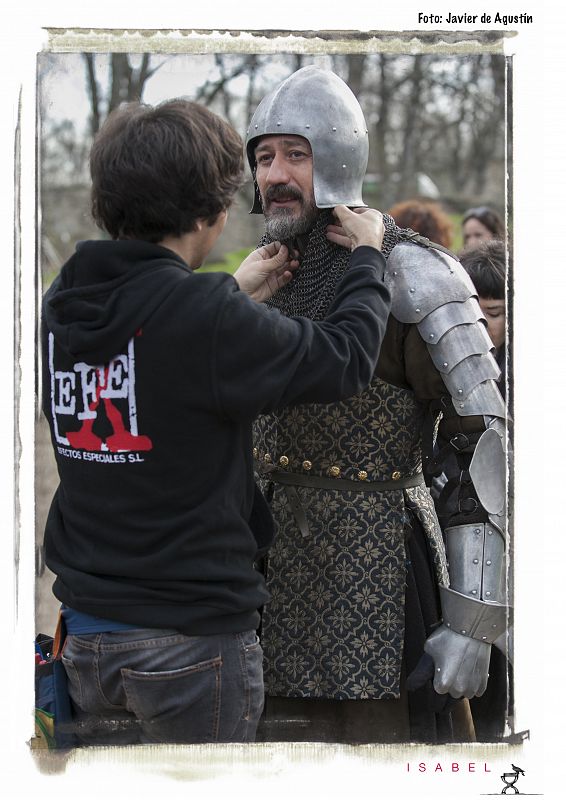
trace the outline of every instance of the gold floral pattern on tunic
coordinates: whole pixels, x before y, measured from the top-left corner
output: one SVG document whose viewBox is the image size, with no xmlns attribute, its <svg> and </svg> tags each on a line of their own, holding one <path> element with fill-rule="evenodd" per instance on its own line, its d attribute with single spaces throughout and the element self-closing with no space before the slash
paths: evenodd
<svg viewBox="0 0 566 800">
<path fill-rule="evenodd" d="M 308 536 L 301 535 L 288 501 L 286 487 L 269 481 L 269 474 L 260 479 L 276 520 L 276 539 L 267 559 L 266 576 L 271 598 L 265 605 L 262 618 L 262 642 L 265 658 L 265 686 L 271 696 L 378 699 L 398 697 L 404 634 L 404 606 L 406 571 L 405 528 L 408 507 L 419 518 L 429 540 L 439 582 L 446 583 L 447 575 L 442 536 L 427 487 L 363 492 L 366 481 L 391 481 L 395 472 L 406 478 L 421 470 L 421 440 L 424 410 L 411 392 L 375 378 L 363 393 L 340 403 L 303 405 L 258 418 L 253 429 L 259 463 L 265 453 L 270 453 L 275 464 L 283 453 L 290 461 L 285 471 L 328 478 L 329 467 L 339 466 L 341 478 L 360 483 L 360 490 L 295 486 L 308 521 Z M 307 474 L 302 465 L 306 460 L 313 464 Z M 368 474 L 365 482 L 357 477 L 361 469 Z"/>
</svg>

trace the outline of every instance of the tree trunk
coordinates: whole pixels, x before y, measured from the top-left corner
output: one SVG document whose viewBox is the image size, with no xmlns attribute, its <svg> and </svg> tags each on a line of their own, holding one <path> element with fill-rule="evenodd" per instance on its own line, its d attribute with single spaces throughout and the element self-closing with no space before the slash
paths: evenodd
<svg viewBox="0 0 566 800">
<path fill-rule="evenodd" d="M 416 186 L 416 174 L 419 164 L 418 131 L 418 125 L 421 103 L 421 85 L 423 77 L 422 55 L 415 55 L 411 79 L 411 87 L 406 100 L 403 131 L 403 144 L 400 162 L 400 170 L 401 176 L 398 188 L 398 195 L 400 199 L 404 199 L 415 192 Z"/>
<path fill-rule="evenodd" d="M 91 110 L 90 119 L 90 130 L 93 138 L 99 130 L 101 120 L 99 90 L 96 78 L 94 62 L 94 54 L 88 53 L 83 53 L 86 65 L 87 75 L 87 88 L 90 101 Z"/>
</svg>

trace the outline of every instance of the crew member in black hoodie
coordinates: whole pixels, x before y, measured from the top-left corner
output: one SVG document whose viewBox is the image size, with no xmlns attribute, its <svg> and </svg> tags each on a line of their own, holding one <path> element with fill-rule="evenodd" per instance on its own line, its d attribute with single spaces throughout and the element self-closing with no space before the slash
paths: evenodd
<svg viewBox="0 0 566 800">
<path fill-rule="evenodd" d="M 234 277 L 224 274 L 194 275 L 223 228 L 232 197 L 242 181 L 242 141 L 229 125 L 200 105 L 177 99 L 154 107 L 132 103 L 110 115 L 90 151 L 93 217 L 112 240 L 81 242 L 44 297 L 42 334 L 44 410 L 50 425 L 60 482 L 52 503 L 45 531 L 46 563 L 56 575 L 53 592 L 61 601 L 68 634 L 63 657 L 81 743 L 252 742 L 263 702 L 262 653 L 256 634 L 260 608 L 268 599 L 262 574 L 253 565 L 272 541 L 272 519 L 253 481 L 251 423 L 256 415 L 288 404 L 339 400 L 364 389 L 373 374 L 389 310 L 389 295 L 381 280 L 385 262 L 379 251 L 384 229 L 378 212 L 355 213 L 341 206 L 335 212 L 353 242 L 351 261 L 325 322 L 283 316 L 259 303 L 290 278 L 296 264 L 279 242 L 259 250 L 246 259 Z"/>
</svg>

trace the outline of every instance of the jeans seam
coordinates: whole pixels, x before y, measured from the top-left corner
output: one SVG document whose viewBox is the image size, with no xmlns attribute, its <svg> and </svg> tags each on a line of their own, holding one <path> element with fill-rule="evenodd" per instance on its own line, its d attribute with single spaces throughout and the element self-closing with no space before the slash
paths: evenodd
<svg viewBox="0 0 566 800">
<path fill-rule="evenodd" d="M 179 645 L 185 643 L 187 637 L 183 635 L 173 635 L 169 636 L 159 637 L 148 639 L 142 639 L 129 642 L 118 643 L 114 644 L 106 642 L 101 644 L 101 649 L 106 652 L 122 652 L 146 649 L 161 648 Z"/>
<path fill-rule="evenodd" d="M 71 658 L 65 657 L 62 653 L 61 657 L 61 661 L 66 672 L 72 672 L 76 680 L 78 691 L 79 698 L 76 702 L 79 707 L 82 708 L 84 700 L 84 696 L 82 684 L 80 677 L 79 671 L 74 663 Z"/>
<path fill-rule="evenodd" d="M 213 732 L 212 737 L 215 742 L 218 742 L 220 729 L 222 698 L 221 690 L 222 686 L 222 672 L 223 660 L 221 655 L 219 669 L 215 669 L 215 711 L 213 719 Z"/>
<path fill-rule="evenodd" d="M 222 667 L 222 659 L 220 655 L 199 663 L 195 665 L 191 665 L 173 670 L 136 670 L 129 667 L 121 667 L 120 671 L 122 675 L 126 674 L 130 676 L 135 676 L 137 680 L 150 682 L 153 680 L 163 680 L 164 676 L 170 674 L 172 679 L 175 679 L 175 675 L 170 673 L 177 673 L 177 677 L 182 677 L 181 672 L 183 675 L 202 672 L 212 668 L 217 669 Z"/>
<path fill-rule="evenodd" d="M 243 636 L 239 633 L 240 645 L 240 660 L 242 671 L 242 677 L 245 690 L 245 713 L 243 718 L 246 723 L 246 740 L 247 738 L 247 728 L 249 723 L 251 708 L 251 691 L 249 681 L 249 667 L 247 657 L 247 645 L 244 643 Z"/>
<path fill-rule="evenodd" d="M 172 646 L 185 643 L 188 637 L 182 634 L 174 634 L 161 637 L 157 637 L 134 640 L 130 642 L 112 643 L 102 641 L 102 637 L 105 633 L 97 633 L 94 639 L 86 639 L 82 634 L 69 634 L 73 639 L 75 645 L 82 648 L 92 650 L 100 650 L 104 652 L 122 652 L 147 648 L 164 647 Z"/>
<path fill-rule="evenodd" d="M 98 634 L 96 638 L 96 648 L 94 652 L 93 663 L 93 668 L 95 676 L 95 680 L 98 693 L 103 703 L 112 709 L 118 709 L 122 708 L 121 704 L 115 704 L 110 701 L 103 691 L 100 673 L 100 658 L 103 653 L 101 651 L 99 646 L 103 634 Z"/>
</svg>

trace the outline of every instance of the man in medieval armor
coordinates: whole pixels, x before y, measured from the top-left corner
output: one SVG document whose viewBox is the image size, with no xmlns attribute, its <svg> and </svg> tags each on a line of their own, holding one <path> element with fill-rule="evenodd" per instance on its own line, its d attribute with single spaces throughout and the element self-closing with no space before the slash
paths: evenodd
<svg viewBox="0 0 566 800">
<path fill-rule="evenodd" d="M 263 610 L 261 634 L 265 657 L 266 710 L 260 735 L 264 740 L 357 742 L 450 741 L 474 738 L 467 699 L 485 692 L 492 644 L 506 650 L 508 631 L 505 408 L 496 384 L 499 372 L 473 285 L 455 257 L 384 215 L 385 234 L 381 250 L 387 261 L 385 280 L 392 294 L 392 310 L 373 383 L 361 393 L 338 403 L 300 405 L 260 417 L 255 424 L 254 453 L 257 474 L 276 521 L 277 537 L 264 566 L 270 598 Z M 279 239 L 298 252 L 301 264 L 292 280 L 267 303 L 287 314 L 323 320 L 349 258 L 349 244 L 331 211 L 338 203 L 363 211 L 362 184 L 368 161 L 368 131 L 360 105 L 346 84 L 332 72 L 310 65 L 295 72 L 262 100 L 251 120 L 246 137 L 247 155 L 256 188 L 252 213 L 263 213 L 267 224 L 262 244 Z M 457 510 L 442 532 L 423 473 L 441 472 L 443 455 L 454 452 L 461 469 Z M 438 437 L 435 459 L 431 442 Z"/>
</svg>

